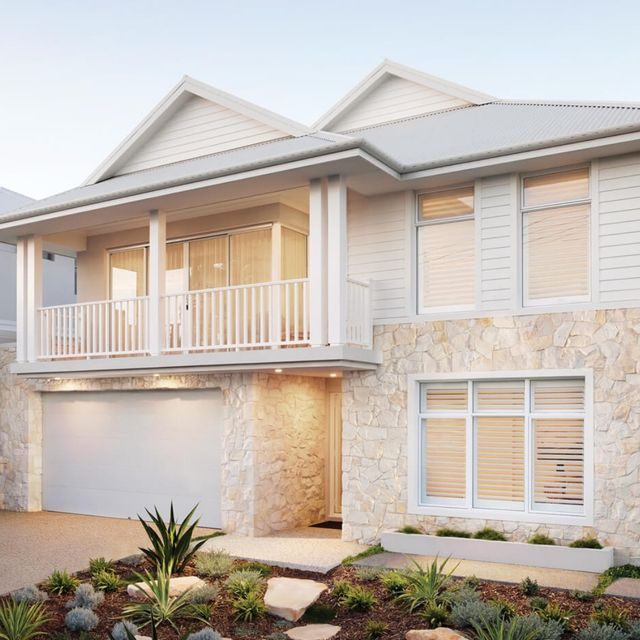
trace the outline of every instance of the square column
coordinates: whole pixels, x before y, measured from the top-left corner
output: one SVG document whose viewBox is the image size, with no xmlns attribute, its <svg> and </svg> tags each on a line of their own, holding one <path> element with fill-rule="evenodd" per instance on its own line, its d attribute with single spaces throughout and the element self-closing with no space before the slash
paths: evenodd
<svg viewBox="0 0 640 640">
<path fill-rule="evenodd" d="M 328 253 L 327 274 L 328 300 L 328 344 L 333 345 L 346 345 L 347 311 L 347 271 L 348 267 L 347 256 L 347 192 L 346 185 L 342 176 L 337 175 L 328 177 L 327 200 Z"/>
<path fill-rule="evenodd" d="M 42 236 L 30 236 L 18 237 L 16 251 L 16 358 L 18 362 L 36 362 L 39 354 L 40 336 L 40 326 L 38 313 L 42 305 Z"/>
<path fill-rule="evenodd" d="M 149 263 L 148 286 L 149 303 L 148 312 L 148 346 L 150 355 L 160 355 L 162 351 L 165 325 L 164 311 L 165 307 L 163 297 L 165 293 L 166 249 L 166 214 L 153 209 L 149 215 Z"/>
<path fill-rule="evenodd" d="M 315 179 L 310 182 L 309 191 L 309 272 L 310 300 L 309 307 L 310 319 L 309 323 L 311 347 L 325 346 L 328 342 L 327 335 L 327 195 L 326 180 Z"/>
</svg>

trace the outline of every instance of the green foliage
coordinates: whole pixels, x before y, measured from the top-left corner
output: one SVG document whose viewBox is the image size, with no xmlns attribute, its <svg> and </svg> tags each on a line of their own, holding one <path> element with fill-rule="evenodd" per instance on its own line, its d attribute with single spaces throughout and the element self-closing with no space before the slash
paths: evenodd
<svg viewBox="0 0 640 640">
<path fill-rule="evenodd" d="M 302 620 L 308 624 L 322 624 L 330 622 L 336 617 L 337 613 L 335 608 L 326 604 L 316 602 L 308 607 L 303 616 Z"/>
<path fill-rule="evenodd" d="M 251 622 L 266 613 L 266 607 L 263 600 L 262 594 L 256 591 L 252 591 L 234 599 L 232 602 L 232 607 L 235 613 L 235 621 Z"/>
<path fill-rule="evenodd" d="M 34 585 L 29 585 L 29 586 L 19 589 L 11 593 L 11 598 L 16 602 L 24 602 L 28 604 L 35 604 L 43 602 L 48 599 L 48 595 L 39 589 Z"/>
<path fill-rule="evenodd" d="M 117 591 L 124 584 L 122 579 L 114 571 L 106 570 L 100 570 L 92 575 L 92 583 L 94 587 L 100 591 L 109 592 Z"/>
<path fill-rule="evenodd" d="M 215 578 L 225 577 L 233 570 L 234 562 L 232 557 L 225 550 L 211 550 L 213 551 L 200 552 L 195 555 L 195 569 L 198 574 Z"/>
<path fill-rule="evenodd" d="M 560 640 L 564 633 L 564 627 L 556 621 L 552 620 L 545 621 L 537 615 L 534 614 L 526 616 L 519 616 L 514 619 L 516 632 L 524 635 L 531 634 L 534 640 Z"/>
<path fill-rule="evenodd" d="M 595 622 L 591 622 L 588 626 L 582 629 L 577 633 L 576 638 L 578 640 L 627 640 L 628 636 L 625 632 L 615 627 L 604 625 L 600 625 Z"/>
<path fill-rule="evenodd" d="M 452 625 L 456 628 L 468 628 L 477 625 L 486 625 L 500 620 L 500 611 L 494 606 L 481 600 L 471 600 L 453 604 L 451 609 L 450 618 Z"/>
<path fill-rule="evenodd" d="M 220 590 L 218 586 L 214 585 L 206 584 L 204 585 L 190 590 L 188 597 L 189 602 L 192 604 L 207 604 L 215 600 L 219 595 Z"/>
<path fill-rule="evenodd" d="M 500 598 L 497 598 L 490 600 L 490 603 L 498 610 L 500 618 L 506 621 L 513 619 L 517 614 L 517 612 L 512 604 L 508 600 Z"/>
<path fill-rule="evenodd" d="M 138 517 L 151 543 L 151 548 L 139 548 L 145 557 L 153 563 L 158 570 L 167 571 L 171 574 L 182 572 L 187 564 L 200 548 L 211 536 L 194 537 L 194 533 L 199 521 L 199 517 L 192 524 L 191 520 L 197 508 L 197 505 L 188 513 L 182 523 L 178 524 L 175 518 L 173 503 L 171 503 L 169 521 L 165 522 L 156 506 L 154 515 L 146 508 L 146 512 L 154 525 L 150 525 L 139 516 Z"/>
<path fill-rule="evenodd" d="M 555 541 L 550 537 L 544 534 L 537 533 L 530 537 L 528 541 L 529 544 L 538 545 L 555 545 Z"/>
<path fill-rule="evenodd" d="M 399 529 L 398 530 L 399 533 L 408 534 L 423 534 L 424 532 L 422 529 L 413 525 L 405 525 Z"/>
<path fill-rule="evenodd" d="M 41 629 L 49 620 L 45 613 L 44 607 L 42 603 L 31 604 L 25 601 L 8 600 L 0 603 L 0 640 L 29 640 L 45 633 Z"/>
<path fill-rule="evenodd" d="M 396 597 L 405 592 L 409 584 L 406 574 L 399 571 L 390 570 L 392 571 L 386 571 L 379 575 L 379 581 L 384 588 L 391 596 Z"/>
<path fill-rule="evenodd" d="M 78 608 L 94 609 L 104 602 L 104 595 L 101 591 L 96 592 L 90 583 L 83 583 L 76 588 L 73 599 L 67 602 L 65 606 L 69 609 Z"/>
<path fill-rule="evenodd" d="M 338 580 L 334 582 L 333 587 L 331 591 L 332 596 L 339 600 L 348 592 L 351 587 L 351 585 L 348 581 L 344 580 Z"/>
<path fill-rule="evenodd" d="M 538 596 L 530 598 L 529 602 L 530 606 L 533 611 L 539 611 L 547 608 L 549 602 L 546 597 Z"/>
<path fill-rule="evenodd" d="M 571 597 L 579 601 L 584 602 L 590 602 L 595 599 L 595 595 L 591 592 L 576 590 L 570 592 Z"/>
<path fill-rule="evenodd" d="M 187 636 L 186 640 L 222 640 L 222 636 L 220 634 L 209 627 L 207 627 L 197 632 L 192 633 Z"/>
<path fill-rule="evenodd" d="M 56 595 L 66 594 L 72 592 L 80 583 L 78 579 L 70 574 L 65 570 L 61 571 L 56 569 L 50 576 L 45 583 L 45 588 Z"/>
<path fill-rule="evenodd" d="M 446 604 L 442 603 L 437 604 L 433 603 L 428 604 L 421 610 L 419 615 L 422 617 L 429 628 L 437 628 L 443 626 L 448 623 L 449 617 L 449 610 Z"/>
<path fill-rule="evenodd" d="M 489 527 L 486 527 L 476 532 L 473 536 L 474 539 L 478 539 L 496 541 L 506 541 L 507 539 L 503 534 L 494 529 Z"/>
<path fill-rule="evenodd" d="M 366 627 L 364 639 L 367 640 L 378 640 L 383 637 L 386 633 L 388 629 L 388 625 L 384 622 L 369 620 Z"/>
<path fill-rule="evenodd" d="M 437 530 L 436 532 L 436 536 L 445 537 L 470 538 L 472 534 L 466 531 L 453 528 L 444 527 Z"/>
<path fill-rule="evenodd" d="M 628 564 L 611 567 L 603 572 L 599 577 L 598 584 L 594 590 L 595 593 L 602 594 L 608 586 L 612 584 L 616 580 L 622 578 L 629 578 L 640 579 L 640 566 Z"/>
<path fill-rule="evenodd" d="M 355 570 L 355 577 L 359 580 L 365 582 L 371 582 L 376 581 L 384 570 L 379 567 L 371 567 L 365 566 L 363 567 L 357 567 Z"/>
<path fill-rule="evenodd" d="M 340 604 L 353 611 L 366 612 L 373 608 L 377 602 L 375 595 L 371 590 L 361 586 L 350 586 L 344 595 L 340 599 Z"/>
<path fill-rule="evenodd" d="M 610 606 L 594 611 L 591 617 L 594 622 L 601 625 L 611 626 L 624 631 L 628 630 L 629 624 L 629 615 L 623 610 L 614 606 Z"/>
<path fill-rule="evenodd" d="M 123 610 L 123 615 L 128 618 L 132 618 L 136 623 L 143 627 L 151 624 L 152 627 L 157 627 L 164 623 L 168 623 L 177 631 L 174 620 L 189 613 L 188 609 L 191 605 L 189 598 L 191 589 L 178 596 L 170 596 L 170 575 L 168 571 L 159 571 L 155 577 L 147 571 L 146 575 L 135 574 L 140 582 L 144 582 L 150 592 L 140 589 L 140 594 L 145 601 L 128 605 Z"/>
<path fill-rule="evenodd" d="M 226 589 L 231 596 L 235 598 L 239 598 L 247 595 L 251 593 L 261 592 L 264 585 L 264 579 L 261 573 L 257 571 L 245 570 L 240 569 L 233 572 L 226 578 L 225 585 Z"/>
<path fill-rule="evenodd" d="M 481 583 L 479 579 L 474 575 L 472 575 L 464 578 L 462 585 L 473 589 L 477 589 L 479 588 Z"/>
<path fill-rule="evenodd" d="M 398 600 L 408 606 L 410 612 L 428 605 L 442 604 L 443 600 L 442 596 L 452 581 L 451 576 L 457 565 L 446 574 L 445 570 L 448 560 L 447 558 L 439 564 L 436 557 L 425 570 L 418 563 L 414 562 L 415 568 L 407 572 L 408 587 L 405 592 L 398 596 Z"/>
<path fill-rule="evenodd" d="M 449 604 L 452 605 L 464 602 L 475 601 L 481 600 L 481 594 L 474 588 L 467 586 L 462 582 L 450 589 L 444 594 L 444 597 Z"/>
<path fill-rule="evenodd" d="M 115 572 L 115 566 L 113 561 L 105 559 L 104 557 L 100 557 L 96 558 L 89 559 L 89 570 L 92 576 L 97 573 L 104 571 Z"/>
<path fill-rule="evenodd" d="M 140 632 L 137 626 L 132 621 L 124 620 L 116 623 L 113 627 L 109 635 L 110 635 L 111 640 L 130 640 L 130 638 L 134 638 Z"/>
<path fill-rule="evenodd" d="M 380 544 L 376 544 L 369 547 L 365 550 L 357 554 L 349 556 L 343 559 L 342 564 L 344 566 L 350 566 L 358 560 L 382 553 L 384 552 L 384 548 Z"/>
<path fill-rule="evenodd" d="M 76 607 L 68 611 L 65 617 L 65 625 L 71 632 L 86 631 L 90 631 L 94 629 L 98 626 L 99 618 L 92 609 L 80 607 Z"/>
<path fill-rule="evenodd" d="M 594 536 L 588 536 L 574 541 L 568 546 L 572 548 L 595 549 L 602 549 L 603 547 L 599 541 Z"/>
<path fill-rule="evenodd" d="M 549 603 L 545 608 L 538 611 L 537 614 L 544 620 L 554 620 L 562 625 L 565 630 L 569 629 L 570 623 L 575 614 L 572 610 L 564 608 L 554 603 Z"/>
<path fill-rule="evenodd" d="M 525 629 L 521 629 L 517 620 L 515 619 L 508 621 L 501 619 L 497 621 L 486 623 L 475 623 L 473 626 L 477 640 L 536 640 L 536 635 L 534 631 L 530 631 Z"/>
<path fill-rule="evenodd" d="M 245 561 L 247 562 L 242 562 L 240 566 L 238 567 L 240 570 L 255 571 L 259 572 L 265 579 L 272 575 L 273 571 L 272 567 L 264 563 L 256 561 Z"/>
<path fill-rule="evenodd" d="M 206 622 L 210 620 L 212 616 L 212 605 L 209 603 L 197 602 L 199 603 L 189 602 L 188 606 L 180 613 L 180 618 L 187 618 Z"/>
<path fill-rule="evenodd" d="M 527 576 L 521 581 L 520 585 L 520 589 L 523 595 L 528 597 L 535 596 L 539 593 L 539 585 L 537 581 Z"/>
</svg>

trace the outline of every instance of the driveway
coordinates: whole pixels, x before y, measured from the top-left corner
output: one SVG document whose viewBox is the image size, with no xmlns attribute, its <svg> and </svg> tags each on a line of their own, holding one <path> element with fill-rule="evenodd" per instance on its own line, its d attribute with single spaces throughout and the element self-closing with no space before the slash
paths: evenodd
<svg viewBox="0 0 640 640">
<path fill-rule="evenodd" d="M 54 569 L 65 569 L 73 573 L 88 568 L 89 558 L 103 556 L 109 559 L 119 559 L 139 552 L 138 546 L 146 546 L 147 540 L 142 527 L 138 521 L 49 512 L 21 513 L 0 511 L 0 594 L 31 584 L 40 582 L 49 576 Z"/>
</svg>

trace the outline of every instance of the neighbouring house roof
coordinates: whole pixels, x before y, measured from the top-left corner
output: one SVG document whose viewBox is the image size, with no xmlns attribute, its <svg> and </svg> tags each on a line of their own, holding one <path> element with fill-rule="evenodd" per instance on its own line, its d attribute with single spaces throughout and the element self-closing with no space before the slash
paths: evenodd
<svg viewBox="0 0 640 640">
<path fill-rule="evenodd" d="M 34 199 L 14 191 L 1 187 L 0 188 L 0 214 L 7 212 L 26 205 L 35 201 Z"/>
</svg>

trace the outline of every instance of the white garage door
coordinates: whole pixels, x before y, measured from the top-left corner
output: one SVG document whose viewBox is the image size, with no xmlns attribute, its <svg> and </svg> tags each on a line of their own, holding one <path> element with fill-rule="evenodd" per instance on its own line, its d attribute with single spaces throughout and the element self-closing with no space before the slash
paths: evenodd
<svg viewBox="0 0 640 640">
<path fill-rule="evenodd" d="M 180 518 L 198 502 L 202 526 L 220 527 L 220 467 L 223 413 L 222 396 L 220 390 L 174 391 L 104 392 L 64 392 L 43 394 L 43 506 L 45 510 L 125 518 L 133 518 L 156 505 L 164 512 L 172 500 Z"/>
</svg>

